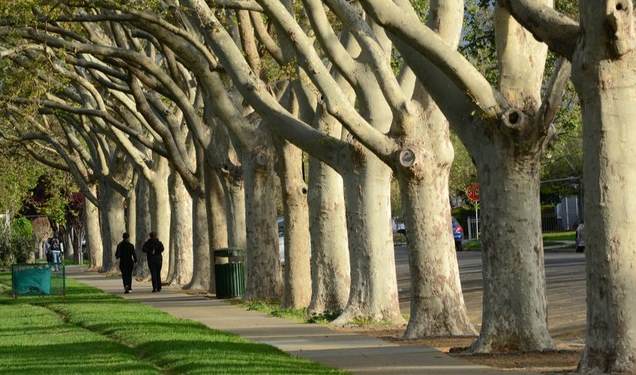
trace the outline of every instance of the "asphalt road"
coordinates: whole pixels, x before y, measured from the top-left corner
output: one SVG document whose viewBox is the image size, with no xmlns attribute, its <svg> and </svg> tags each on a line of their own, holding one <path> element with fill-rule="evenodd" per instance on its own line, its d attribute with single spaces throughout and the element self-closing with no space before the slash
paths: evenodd
<svg viewBox="0 0 636 375">
<path fill-rule="evenodd" d="M 546 252 L 545 257 L 548 303 L 548 320 L 551 334 L 555 338 L 574 344 L 583 342 L 583 334 L 585 326 L 585 262 L 584 255 L 567 250 L 562 252 Z M 479 325 L 481 321 L 482 291 L 481 254 L 476 251 L 457 252 L 459 261 L 461 278 L 465 301 L 469 311 L 469 315 L 474 324 Z M 410 282 L 408 265 L 407 250 L 405 246 L 396 246 L 396 262 L 401 309 L 403 313 L 408 313 L 409 309 Z"/>
</svg>

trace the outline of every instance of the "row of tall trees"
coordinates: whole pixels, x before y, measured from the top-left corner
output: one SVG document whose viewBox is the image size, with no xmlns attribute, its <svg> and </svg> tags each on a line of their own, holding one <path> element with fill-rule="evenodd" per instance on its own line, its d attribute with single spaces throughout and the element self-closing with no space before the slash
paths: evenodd
<svg viewBox="0 0 636 375">
<path fill-rule="evenodd" d="M 112 272 L 116 264 L 112 248 L 125 229 L 140 244 L 153 229 L 167 246 L 164 280 L 188 288 L 214 290 L 211 250 L 229 246 L 247 249 L 247 299 L 280 299 L 284 307 L 307 308 L 313 313 L 340 312 L 333 324 L 344 325 L 360 320 L 401 323 L 391 227 L 391 177 L 397 178 L 406 223 L 412 288 L 407 337 L 466 335 L 476 333 L 466 314 L 453 242 L 450 234 L 449 175 L 453 159 L 452 128 L 476 164 L 481 190 L 484 297 L 482 331 L 470 350 L 481 352 L 550 350 L 554 345 L 548 331 L 540 216 L 539 185 L 542 156 L 557 132 L 555 120 L 573 66 L 573 80 L 582 104 L 584 122 L 586 209 L 588 228 L 588 333 L 581 371 L 636 372 L 636 288 L 633 270 L 636 261 L 631 232 L 621 229 L 630 224 L 632 203 L 628 190 L 633 174 L 629 154 L 634 144 L 630 130 L 632 90 L 633 8 L 630 0 L 580 1 L 581 24 L 552 9 L 550 0 L 503 0 L 489 6 L 494 14 L 495 81 L 458 51 L 465 12 L 462 0 L 432 0 L 422 21 L 423 3 L 404 0 L 291 0 L 67 1 L 21 0 L 3 4 L 0 9 L 4 138 L 22 145 L 39 162 L 71 173 L 87 199 L 86 222 L 92 267 Z M 277 203 L 281 194 L 286 225 L 284 268 L 278 259 Z M 561 58 L 546 70 L 548 49 Z M 304 170 L 303 155 L 309 156 L 308 171 Z"/>
</svg>

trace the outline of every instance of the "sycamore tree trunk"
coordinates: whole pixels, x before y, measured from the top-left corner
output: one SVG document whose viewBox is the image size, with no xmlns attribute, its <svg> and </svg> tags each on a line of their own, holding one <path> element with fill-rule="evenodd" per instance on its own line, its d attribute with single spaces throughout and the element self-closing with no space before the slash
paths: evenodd
<svg viewBox="0 0 636 375">
<path fill-rule="evenodd" d="M 411 280 L 411 299 L 410 318 L 405 334 L 406 338 L 415 338 L 431 336 L 455 336 L 472 335 L 476 332 L 469 319 L 464 301 L 461 287 L 459 270 L 452 232 L 448 185 L 451 166 L 454 154 L 449 135 L 448 123 L 438 109 L 434 107 L 427 111 L 425 116 L 420 122 L 420 133 L 412 144 L 413 148 L 403 151 L 399 166 L 396 170 L 401 193 L 409 254 L 409 261 Z M 431 103 L 422 98 L 421 103 Z M 418 94 L 424 93 L 418 90 Z"/>
<path fill-rule="evenodd" d="M 225 199 L 225 204 L 227 215 L 227 220 L 228 243 L 230 247 L 242 249 L 246 249 L 245 198 L 244 184 L 242 176 L 226 176 L 222 180 Z"/>
<path fill-rule="evenodd" d="M 86 233 L 86 244 L 88 252 L 89 262 L 89 269 L 98 271 L 102 269 L 103 263 L 103 248 L 104 244 L 102 240 L 102 235 L 100 225 L 100 214 L 97 206 L 87 199 L 85 202 L 85 210 L 84 214 Z M 96 189 L 93 185 L 92 188 L 94 194 Z"/>
<path fill-rule="evenodd" d="M 68 259 L 74 259 L 75 253 L 74 243 L 72 235 L 72 227 L 69 226 L 68 228 L 65 228 L 64 235 L 64 257 Z"/>
<path fill-rule="evenodd" d="M 170 212 L 170 231 L 169 242 L 164 244 L 165 246 L 165 251 L 168 252 L 168 262 L 162 266 L 167 269 L 164 281 L 169 284 L 173 281 L 175 270 L 176 249 L 177 247 L 174 237 L 178 224 L 174 221 L 177 219 L 178 211 L 181 211 L 180 207 L 174 207 L 176 196 L 180 193 L 175 191 L 178 190 L 183 186 L 177 186 L 177 184 L 182 184 L 182 180 L 175 178 L 175 174 L 173 170 L 168 177 L 168 192 Z"/>
<path fill-rule="evenodd" d="M 357 321 L 382 322 L 393 324 L 402 323 L 403 319 L 400 314 L 395 266 L 393 237 L 390 222 L 391 218 L 390 191 L 391 170 L 367 149 L 359 149 L 354 157 L 356 161 L 350 170 L 343 176 L 344 184 L 350 259 L 351 282 L 348 303 L 341 315 L 332 323 L 336 325 L 348 325 Z"/>
<path fill-rule="evenodd" d="M 151 198 L 150 205 L 150 210 L 152 226 L 152 231 L 156 232 L 158 238 L 163 244 L 165 249 L 162 262 L 161 279 L 166 281 L 170 260 L 170 253 L 169 249 L 170 239 L 170 225 L 171 213 L 168 183 L 168 179 L 170 171 L 168 162 L 165 158 L 157 157 L 156 162 L 155 174 L 154 178 L 149 181 L 150 194 Z"/>
<path fill-rule="evenodd" d="M 636 117 L 636 56 L 634 52 L 636 37 L 633 26 L 634 16 L 632 1 L 610 1 L 606 2 L 582 1 L 581 10 L 583 36 L 573 60 L 573 80 L 582 103 L 583 113 L 583 126 L 585 209 L 585 229 L 587 281 L 587 320 L 586 345 L 579 369 L 583 373 L 636 374 L 636 234 L 632 229 L 636 223 L 634 189 L 636 185 L 636 133 L 633 128 Z M 608 30 L 607 25 L 612 25 L 616 32 Z"/>
<path fill-rule="evenodd" d="M 412 289 L 410 315 L 405 337 L 412 338 L 435 336 L 459 336 L 476 334 L 476 332 L 469 319 L 463 297 L 459 275 L 459 270 L 452 233 L 448 186 L 449 170 L 448 166 L 430 166 L 419 176 L 414 177 L 400 176 L 400 187 L 404 210 Z"/>
<path fill-rule="evenodd" d="M 245 299 L 250 300 L 278 300 L 282 294 L 282 279 L 278 240 L 277 220 L 277 183 L 274 162 L 276 154 L 273 148 L 262 147 L 249 153 L 243 164 L 245 176 L 247 246 L 246 253 L 246 290 Z"/>
<path fill-rule="evenodd" d="M 83 242 L 85 239 L 86 227 L 82 224 L 86 223 L 78 223 L 75 230 L 74 242 L 76 249 L 75 256 L 75 260 L 78 264 L 82 265 L 85 261 L 83 249 Z"/>
<path fill-rule="evenodd" d="M 309 213 L 309 227 L 311 235 L 311 256 L 312 296 L 309 308 L 310 313 L 318 314 L 325 313 L 340 313 L 345 307 L 348 299 L 350 283 L 349 256 L 347 244 L 346 218 L 342 177 L 334 170 L 317 159 L 311 157 L 309 165 L 309 193 L 308 197 Z"/>
<path fill-rule="evenodd" d="M 126 201 L 126 215 L 127 217 L 126 222 L 127 232 L 129 235 L 129 239 L 132 244 L 136 244 L 136 235 L 137 225 L 136 223 L 137 215 L 136 211 L 137 207 L 137 195 L 136 186 L 134 186 L 129 192 L 128 197 Z M 134 184 L 135 185 L 139 178 L 136 178 Z"/>
<path fill-rule="evenodd" d="M 350 146 L 343 174 L 350 260 L 350 268 L 351 282 L 348 303 L 342 314 L 334 321 L 334 325 L 345 325 L 361 321 L 378 323 L 400 324 L 404 321 L 400 313 L 391 218 L 391 186 L 392 170 L 375 155 L 348 135 Z M 373 73 L 369 71 L 358 71 L 358 83 L 353 87 L 359 103 L 359 112 L 376 130 L 385 133 L 389 131 L 393 120 L 392 112 Z"/>
<path fill-rule="evenodd" d="M 174 171 L 170 177 L 171 229 L 170 243 L 171 251 L 174 256 L 172 257 L 171 268 L 167 282 L 176 286 L 186 285 L 191 281 L 193 270 L 193 216 L 192 198 L 186 189 L 180 176 Z"/>
<path fill-rule="evenodd" d="M 205 248 L 201 248 L 201 257 L 200 262 L 197 266 L 206 277 L 206 289 L 212 292 L 216 291 L 214 268 L 214 250 L 228 248 L 228 233 L 227 222 L 228 218 L 226 213 L 224 192 L 218 174 L 212 168 L 205 168 L 204 178 L 205 192 L 202 203 L 203 204 L 201 215 L 206 214 L 197 220 L 204 219 L 199 225 L 207 225 L 207 234 L 199 233 L 200 237 L 205 235 Z"/>
<path fill-rule="evenodd" d="M 302 166 L 302 151 L 284 140 L 279 147 L 279 155 L 281 155 L 278 166 L 283 200 L 285 227 L 284 250 L 285 248 L 284 282 L 283 297 L 281 303 L 282 308 L 290 308 L 299 309 L 307 307 L 311 300 L 310 244 L 307 198 L 307 187 L 303 179 Z"/>
<path fill-rule="evenodd" d="M 476 160 L 481 194 L 481 225 L 482 261 L 484 285 L 482 326 L 479 339 L 471 346 L 474 352 L 532 351 L 551 349 L 554 345 L 547 328 L 547 308 L 539 192 L 540 171 L 539 154 L 523 155 L 517 150 L 505 151 L 504 147 L 483 147 Z"/>
<path fill-rule="evenodd" d="M 138 261 L 135 267 L 135 274 L 137 279 L 143 280 L 149 278 L 150 276 L 146 257 L 142 250 L 143 245 L 148 238 L 152 227 L 150 205 L 151 199 L 148 181 L 142 176 L 140 176 L 137 182 L 136 189 L 136 221 L 136 234 L 135 249 Z"/>
<path fill-rule="evenodd" d="M 193 269 L 192 277 L 190 283 L 185 286 L 186 289 L 201 290 L 211 290 L 213 286 L 213 280 L 211 280 L 210 267 L 210 255 L 211 245 L 209 239 L 208 218 L 208 214 L 206 206 L 206 197 L 202 194 L 192 194 L 192 235 L 193 257 L 192 261 Z"/>
<path fill-rule="evenodd" d="M 102 183 L 100 187 L 100 218 L 103 246 L 103 259 L 102 272 L 118 272 L 118 262 L 115 256 L 115 248 L 120 240 L 122 235 L 126 231 L 125 222 L 125 198 L 108 185 L 108 183 Z"/>
</svg>

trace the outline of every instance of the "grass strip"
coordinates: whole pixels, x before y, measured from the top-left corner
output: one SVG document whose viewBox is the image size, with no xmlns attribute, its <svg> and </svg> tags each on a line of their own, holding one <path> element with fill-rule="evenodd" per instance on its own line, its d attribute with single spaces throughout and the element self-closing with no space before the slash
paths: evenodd
<svg viewBox="0 0 636 375">
<path fill-rule="evenodd" d="M 194 321 L 179 319 L 154 308 L 107 294 L 70 279 L 68 283 L 67 297 L 22 297 L 14 301 L 7 294 L 0 296 L 0 333 L 5 334 L 4 327 L 14 327 L 5 333 L 12 339 L 2 341 L 1 348 L 12 355 L 0 355 L 0 369 L 9 361 L 15 373 L 32 373 L 37 371 L 33 366 L 48 370 L 51 363 L 60 362 L 59 372 L 91 374 L 114 373 L 157 373 L 157 367 L 163 373 L 186 374 L 331 374 L 344 373 L 303 359 L 293 357 L 271 346 L 251 342 L 235 335 L 211 329 Z M 22 331 L 27 332 L 33 327 L 38 338 L 37 345 L 27 345 L 28 341 L 20 337 Z M 0 273 L 0 283 L 10 286 L 10 275 Z M 86 364 L 80 371 L 76 371 L 75 362 Z M 68 337 L 60 338 L 61 334 L 58 330 L 71 332 Z M 120 367 L 112 368 L 102 367 L 113 364 Z"/>
<path fill-rule="evenodd" d="M 560 246 L 564 244 L 560 241 L 575 241 L 575 231 L 568 231 L 566 232 L 553 232 L 543 233 L 543 243 L 544 247 L 551 246 Z M 480 250 L 481 246 L 480 240 L 468 240 L 464 242 L 464 250 Z"/>
<path fill-rule="evenodd" d="M 332 313 L 314 314 L 309 313 L 308 309 L 303 309 L 281 308 L 279 301 L 264 301 L 260 300 L 244 301 L 239 300 L 232 302 L 242 306 L 251 311 L 257 311 L 276 317 L 284 318 L 303 323 L 312 323 L 325 325 L 336 319 L 340 314 L 337 312 Z"/>
</svg>

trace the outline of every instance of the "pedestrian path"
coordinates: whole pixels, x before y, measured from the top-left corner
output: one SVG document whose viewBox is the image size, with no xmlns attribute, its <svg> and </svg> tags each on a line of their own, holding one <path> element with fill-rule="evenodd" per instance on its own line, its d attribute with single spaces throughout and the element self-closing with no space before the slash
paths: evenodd
<svg viewBox="0 0 636 375">
<path fill-rule="evenodd" d="M 334 331 L 322 325 L 298 323 L 285 319 L 272 317 L 261 312 L 249 311 L 225 301 L 187 294 L 177 289 L 164 288 L 161 293 L 151 293 L 150 282 L 134 282 L 132 294 L 123 294 L 121 280 L 117 278 L 109 278 L 102 274 L 87 271 L 78 267 L 69 267 L 67 274 L 74 279 L 113 294 L 118 294 L 125 298 L 152 306 L 180 318 L 195 320 L 211 328 L 234 333 L 254 341 L 269 344 L 298 357 L 310 359 L 328 366 L 343 369 L 355 374 L 381 374 L 490 375 L 510 373 L 489 368 L 451 357 L 432 348 L 421 346 L 401 346 L 375 338 L 355 333 Z"/>
</svg>

